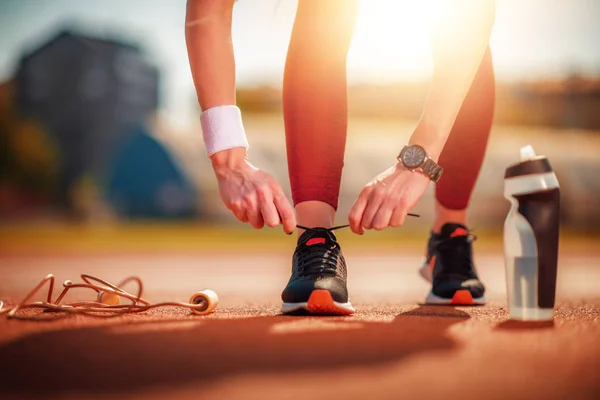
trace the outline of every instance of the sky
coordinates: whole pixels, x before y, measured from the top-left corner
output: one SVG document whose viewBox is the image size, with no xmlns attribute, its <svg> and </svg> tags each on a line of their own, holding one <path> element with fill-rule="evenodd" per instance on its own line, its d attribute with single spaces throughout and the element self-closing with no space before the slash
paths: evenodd
<svg viewBox="0 0 600 400">
<path fill-rule="evenodd" d="M 176 114 L 189 114 L 193 106 L 194 92 L 184 38 L 185 0 L 0 0 L 0 81 L 10 78 L 22 53 L 37 46 L 66 24 L 78 27 L 84 32 L 121 37 L 140 43 L 150 59 L 162 70 L 162 102 L 166 111 Z M 575 72 L 600 76 L 600 0 L 497 0 L 496 19 L 491 44 L 497 78 L 504 81 L 559 77 Z M 432 70 L 425 19 L 426 10 L 419 6 L 421 0 L 362 0 L 359 18 L 348 57 L 348 83 L 380 83 L 427 78 Z M 270 84 L 281 85 L 286 52 L 296 8 L 297 0 L 238 0 L 234 10 L 233 38 L 239 85 Z"/>
</svg>

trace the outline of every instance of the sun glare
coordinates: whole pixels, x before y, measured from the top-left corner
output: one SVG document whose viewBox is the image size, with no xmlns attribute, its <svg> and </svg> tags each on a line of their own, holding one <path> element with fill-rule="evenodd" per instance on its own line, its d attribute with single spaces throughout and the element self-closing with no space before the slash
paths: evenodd
<svg viewBox="0 0 600 400">
<path fill-rule="evenodd" d="M 351 49 L 348 58 L 349 78 L 353 80 L 366 80 L 370 82 L 419 80 L 428 77 L 432 70 L 430 34 L 436 35 L 439 43 L 444 43 L 444 39 L 448 39 L 448 50 L 455 52 L 463 49 L 452 47 L 454 41 L 444 36 L 464 28 L 471 13 L 479 13 L 477 3 L 470 0 L 362 0 L 361 6 Z"/>
<path fill-rule="evenodd" d="M 356 28 L 348 57 L 349 79 L 373 82 L 421 79 L 428 76 L 431 71 L 431 61 L 425 3 L 419 0 L 362 0 Z"/>
</svg>

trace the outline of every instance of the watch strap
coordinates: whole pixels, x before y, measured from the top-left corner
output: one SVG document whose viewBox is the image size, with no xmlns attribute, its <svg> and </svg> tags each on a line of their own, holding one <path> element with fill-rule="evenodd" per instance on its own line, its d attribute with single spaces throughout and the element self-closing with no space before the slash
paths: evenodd
<svg viewBox="0 0 600 400">
<path fill-rule="evenodd" d="M 443 170 L 437 163 L 430 158 L 427 158 L 421 167 L 421 168 L 426 175 L 430 177 L 431 181 L 437 183 L 441 177 Z"/>
</svg>

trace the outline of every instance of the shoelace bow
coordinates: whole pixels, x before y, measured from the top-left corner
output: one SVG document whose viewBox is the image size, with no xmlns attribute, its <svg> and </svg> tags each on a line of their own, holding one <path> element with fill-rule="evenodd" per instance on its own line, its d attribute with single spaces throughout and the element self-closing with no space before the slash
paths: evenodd
<svg viewBox="0 0 600 400">
<path fill-rule="evenodd" d="M 301 246 L 297 253 L 299 269 L 300 275 L 315 275 L 330 274 L 335 275 L 337 272 L 337 268 L 340 251 L 340 245 L 327 239 L 325 244 L 315 244 L 311 246 Z M 313 228 L 297 225 L 297 227 L 306 231 L 321 231 L 330 232 L 350 226 L 348 225 L 342 225 L 329 228 Z M 324 251 L 320 252 L 315 252 L 313 246 L 317 246 Z"/>
</svg>

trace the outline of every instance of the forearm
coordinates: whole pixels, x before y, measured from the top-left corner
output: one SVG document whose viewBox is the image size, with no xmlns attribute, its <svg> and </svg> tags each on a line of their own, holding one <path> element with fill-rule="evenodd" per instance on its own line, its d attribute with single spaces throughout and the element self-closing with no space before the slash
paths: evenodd
<svg viewBox="0 0 600 400">
<path fill-rule="evenodd" d="M 235 105 L 235 63 L 231 32 L 233 0 L 188 0 L 186 12 L 186 25 L 185 34 L 189 60 L 192 75 L 199 103 L 202 110 L 221 105 Z"/>
<path fill-rule="evenodd" d="M 432 21 L 431 42 L 434 66 L 433 79 L 421 118 L 409 142 L 423 145 L 434 160 L 438 159 L 488 46 L 495 16 L 493 0 L 445 0 L 447 7 L 437 20 Z"/>
<path fill-rule="evenodd" d="M 186 14 L 186 27 L 185 34 L 190 66 L 199 104 L 203 113 L 202 118 L 203 134 L 208 154 L 214 167 L 236 167 L 245 162 L 247 144 L 239 110 L 233 107 L 217 110 L 217 106 L 236 106 L 235 60 L 231 35 L 232 15 L 234 0 L 188 0 Z"/>
</svg>

